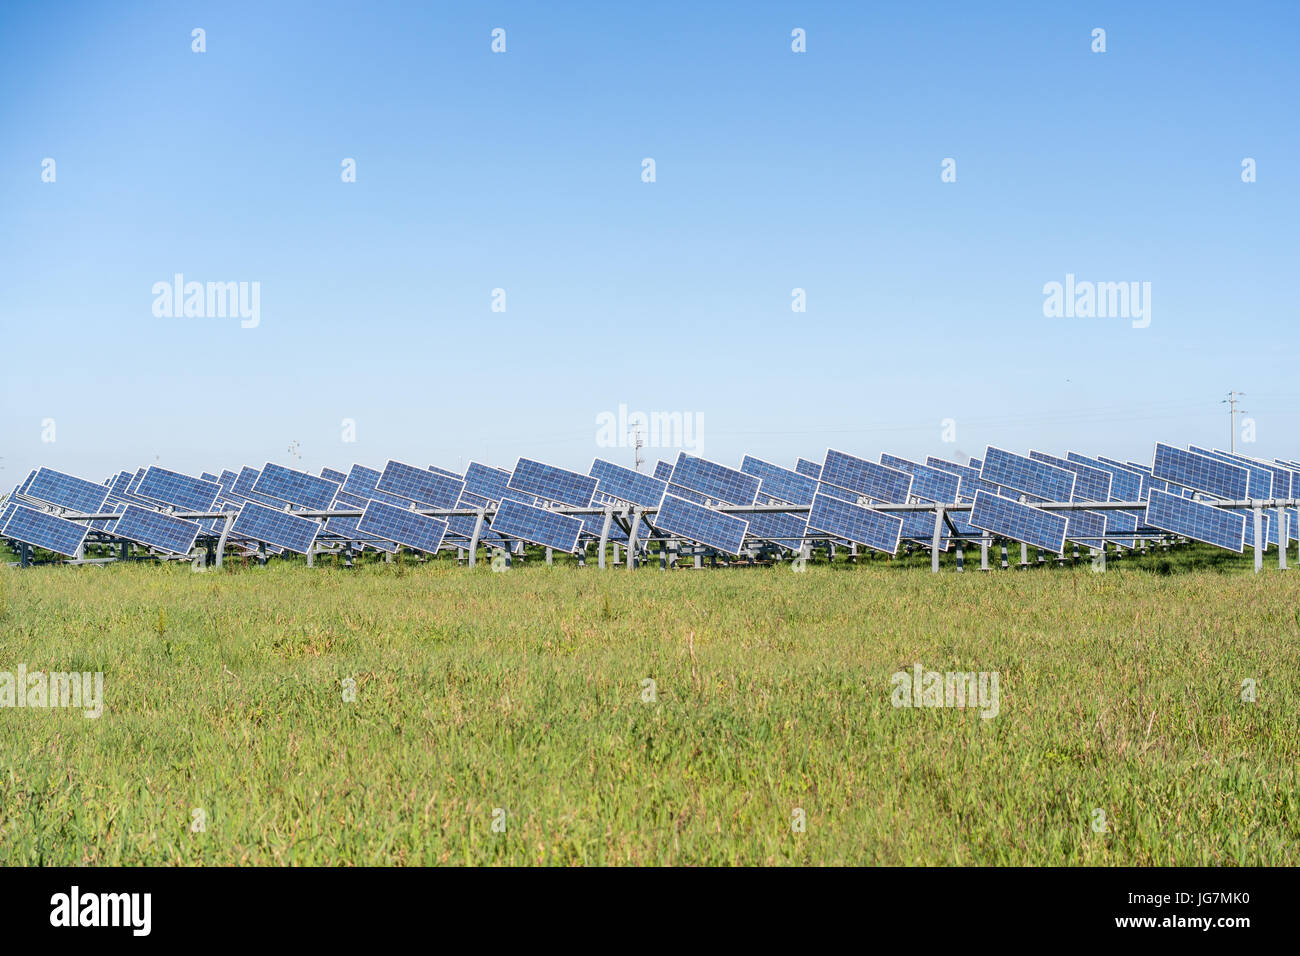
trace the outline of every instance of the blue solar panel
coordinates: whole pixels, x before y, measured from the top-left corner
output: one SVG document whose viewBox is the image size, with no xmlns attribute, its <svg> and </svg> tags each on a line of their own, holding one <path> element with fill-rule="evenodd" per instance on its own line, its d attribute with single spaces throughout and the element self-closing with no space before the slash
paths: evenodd
<svg viewBox="0 0 1300 956">
<path fill-rule="evenodd" d="M 300 517 L 252 502 L 247 502 L 242 507 L 231 528 L 231 534 L 237 537 L 259 541 L 291 551 L 305 554 L 310 548 L 321 528 L 317 521 Z"/>
<path fill-rule="evenodd" d="M 1273 476 L 1271 471 L 1260 464 L 1247 461 L 1238 457 L 1216 452 L 1206 448 L 1189 445 L 1188 450 L 1223 462 L 1245 468 L 1248 474 L 1247 487 L 1247 497 L 1254 499 L 1266 499 L 1272 497 Z"/>
<path fill-rule="evenodd" d="M 342 490 L 357 497 L 369 500 L 377 500 L 399 507 L 409 507 L 411 502 L 395 495 L 379 491 L 376 486 L 378 481 L 381 476 L 381 472 L 355 463 L 350 470 L 348 477 L 343 486 Z"/>
<path fill-rule="evenodd" d="M 1136 531 L 1140 519 L 1139 515 L 1132 512 L 1119 510 L 1106 510 L 1106 535 L 1108 539 L 1124 547 L 1132 548 L 1136 546 L 1136 539 L 1132 536 Z"/>
<path fill-rule="evenodd" d="M 89 531 L 85 525 L 20 505 L 14 505 L 1 533 L 6 537 L 70 557 L 75 556 Z"/>
<path fill-rule="evenodd" d="M 811 503 L 816 493 L 818 482 L 809 476 L 784 468 L 749 455 L 744 455 L 741 468 L 742 472 L 760 478 L 759 494 L 779 502 L 806 505 Z M 755 533 L 751 528 L 751 535 Z"/>
<path fill-rule="evenodd" d="M 1012 490 L 1047 500 L 1063 502 L 1070 502 L 1075 482 L 1075 475 L 1065 469 L 989 446 L 984 457 L 981 472 L 981 478 L 1005 489 Z"/>
<path fill-rule="evenodd" d="M 368 546 L 391 553 L 398 551 L 398 544 L 363 533 L 358 529 L 359 516 L 352 517 L 332 517 L 326 520 L 324 527 L 328 533 L 353 541 L 360 541 Z M 350 494 L 344 490 L 337 494 L 331 510 L 364 510 L 371 500 Z"/>
<path fill-rule="evenodd" d="M 791 548 L 798 546 L 807 533 L 806 520 L 803 515 L 785 512 L 760 512 L 748 516 L 748 535 L 753 538 L 776 542 Z M 774 504 L 779 502 L 767 501 Z"/>
<path fill-rule="evenodd" d="M 736 516 L 723 514 L 670 493 L 666 495 L 653 521 L 654 525 L 667 534 L 686 539 L 731 555 L 740 554 L 749 522 Z M 682 463 L 679 455 L 678 465 L 674 469 L 674 477 Z M 690 471 L 691 476 L 697 475 L 696 471 Z"/>
<path fill-rule="evenodd" d="M 971 525 L 982 530 L 1059 554 L 1063 553 L 1067 522 L 1061 515 L 1040 510 L 1004 497 L 981 491 L 976 494 L 969 521 Z"/>
<path fill-rule="evenodd" d="M 41 467 L 27 483 L 25 494 L 40 501 L 85 514 L 98 513 L 111 490 L 107 486 L 50 469 Z"/>
<path fill-rule="evenodd" d="M 347 479 L 347 474 L 328 467 L 321 468 L 321 477 L 333 482 L 341 487 Z"/>
<path fill-rule="evenodd" d="M 835 450 L 829 449 L 822 469 L 821 482 L 855 492 L 876 502 L 906 503 L 913 481 L 912 475 Z"/>
<path fill-rule="evenodd" d="M 1242 513 L 1228 511 L 1168 493 L 1152 490 L 1145 516 L 1145 525 L 1240 553 L 1244 551 L 1246 517 Z"/>
<path fill-rule="evenodd" d="M 1108 525 L 1108 513 L 1085 511 L 1063 511 L 1067 521 L 1066 539 L 1095 548 L 1102 547 Z"/>
<path fill-rule="evenodd" d="M 1231 500 L 1243 499 L 1247 497 L 1249 474 L 1244 468 L 1190 452 L 1162 443 L 1156 443 L 1151 473 L 1155 477 L 1175 482 L 1181 486 Z"/>
<path fill-rule="evenodd" d="M 22 484 L 16 489 L 16 493 L 24 495 L 37 474 L 36 470 L 31 470 Z"/>
<path fill-rule="evenodd" d="M 901 534 L 903 538 L 921 543 L 928 547 L 932 547 L 936 516 L 929 512 L 902 512 L 898 516 L 902 518 L 903 524 Z M 940 551 L 949 551 L 950 543 L 950 530 L 945 520 L 940 526 Z"/>
<path fill-rule="evenodd" d="M 926 459 L 927 466 L 938 470 L 947 471 L 958 476 L 960 480 L 959 493 L 962 498 L 968 501 L 972 499 L 976 491 L 984 490 L 995 494 L 999 492 L 998 487 L 981 479 L 979 469 L 931 456 Z"/>
<path fill-rule="evenodd" d="M 204 472 L 199 476 L 204 480 L 214 482 L 218 482 L 218 476 L 209 472 Z"/>
<path fill-rule="evenodd" d="M 170 505 L 182 511 L 199 512 L 210 510 L 221 490 L 218 483 L 160 468 L 156 466 L 150 466 L 134 490 L 137 495 Z"/>
<path fill-rule="evenodd" d="M 390 459 L 376 484 L 376 490 L 411 501 L 428 508 L 455 508 L 465 487 L 465 481 Z"/>
<path fill-rule="evenodd" d="M 668 481 L 671 476 L 673 467 L 671 462 L 661 460 L 656 463 L 654 471 L 654 477 L 662 481 Z"/>
<path fill-rule="evenodd" d="M 597 485 L 596 478 L 533 460 L 520 457 L 507 484 L 511 490 L 533 495 L 546 501 L 583 508 L 590 504 Z"/>
<path fill-rule="evenodd" d="M 535 503 L 535 498 L 531 495 L 511 490 L 507 485 L 512 475 L 508 471 L 472 461 L 465 472 L 465 491 L 488 501 L 498 503 L 508 500 L 515 500 L 530 505 Z"/>
<path fill-rule="evenodd" d="M 796 471 L 804 475 L 818 480 L 820 479 L 822 467 L 820 463 L 802 458 L 797 458 L 796 463 Z"/>
<path fill-rule="evenodd" d="M 575 551 L 583 522 L 574 517 L 563 515 L 517 501 L 507 499 L 501 502 L 491 525 L 492 529 L 499 534 L 520 539 L 568 553 Z"/>
<path fill-rule="evenodd" d="M 1075 479 L 1072 501 L 1080 501 L 1105 502 L 1110 500 L 1110 492 L 1112 477 L 1110 472 L 1081 463 L 1030 450 L 1030 458 L 1074 473 Z"/>
<path fill-rule="evenodd" d="M 429 465 L 428 470 L 445 477 L 461 481 L 465 480 L 463 474 L 455 472 L 433 465 Z"/>
<path fill-rule="evenodd" d="M 1138 501 L 1145 500 L 1146 487 L 1143 476 L 1129 466 L 1090 457 L 1067 451 L 1067 460 L 1079 464 L 1110 473 L 1111 477 L 1110 500 L 1119 501 Z"/>
<path fill-rule="evenodd" d="M 887 454 L 881 454 L 881 464 L 912 475 L 913 481 L 910 491 L 912 496 L 935 502 L 950 503 L 957 502 L 961 478 L 950 472 Z"/>
<path fill-rule="evenodd" d="M 1292 480 L 1293 472 L 1277 464 L 1250 457 L 1215 449 L 1214 453 L 1234 463 L 1238 462 L 1251 466 L 1259 467 L 1267 470 L 1272 477 L 1271 496 L 1278 498 L 1291 498 Z"/>
<path fill-rule="evenodd" d="M 590 475 L 597 480 L 597 490 L 602 494 L 630 504 L 650 508 L 658 507 L 666 490 L 666 482 L 604 460 L 596 458 L 589 471 Z"/>
<path fill-rule="evenodd" d="M 896 553 L 901 535 L 903 524 L 902 518 L 863 507 L 819 492 L 815 497 L 807 519 L 809 528 L 889 554 Z"/>
<path fill-rule="evenodd" d="M 755 502 L 759 489 L 760 482 L 758 478 L 709 460 L 679 452 L 670 480 L 671 484 L 701 493 L 711 500 L 734 505 L 749 505 Z"/>
<path fill-rule="evenodd" d="M 268 461 L 253 484 L 253 491 L 309 510 L 320 511 L 328 510 L 340 485 L 325 478 L 288 468 Z"/>
<path fill-rule="evenodd" d="M 199 524 L 133 505 L 128 505 L 117 520 L 113 530 L 115 536 L 169 552 L 183 555 L 191 552 L 200 529 Z"/>
<path fill-rule="evenodd" d="M 370 501 L 358 523 L 358 529 L 364 533 L 372 534 L 411 548 L 432 554 L 437 552 L 449 526 L 445 520 L 422 515 L 410 510 L 404 510 L 382 502 Z"/>
<path fill-rule="evenodd" d="M 1261 528 L 1263 541 L 1267 544 L 1278 544 L 1278 535 L 1279 529 L 1277 523 L 1269 521 L 1271 516 L 1270 511 L 1264 511 L 1261 516 Z M 1239 509 L 1232 509 L 1234 513 L 1241 513 L 1246 519 L 1244 538 L 1245 546 L 1256 547 L 1254 528 L 1254 519 L 1253 510 Z"/>
</svg>

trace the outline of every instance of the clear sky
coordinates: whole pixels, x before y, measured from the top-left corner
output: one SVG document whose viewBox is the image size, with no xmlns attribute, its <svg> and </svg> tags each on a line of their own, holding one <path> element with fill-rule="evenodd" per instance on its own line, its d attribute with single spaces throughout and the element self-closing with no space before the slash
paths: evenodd
<svg viewBox="0 0 1300 956">
<path fill-rule="evenodd" d="M 630 450 L 597 448 L 596 416 L 619 408 L 698 415 L 701 454 L 734 465 L 745 451 L 784 465 L 834 446 L 866 457 L 980 454 L 986 444 L 1149 460 L 1153 442 L 1228 444 L 1227 390 L 1242 390 L 1260 456 L 1300 457 L 1300 324 L 1295 291 L 1300 253 L 1300 4 L 1011 4 L 619 3 L 7 3 L 0 7 L 0 483 L 9 488 L 40 463 L 93 478 L 155 462 L 189 472 L 286 460 L 293 440 L 309 469 L 398 459 L 453 468 L 473 458 L 511 467 L 519 454 L 585 470 L 595 454 L 630 463 Z M 180 273 L 189 281 L 260 282 L 259 325 L 243 329 L 237 317 L 156 317 L 154 285 Z M 1122 318 L 1045 317 L 1044 284 L 1077 280 L 1151 283 L 1149 328 Z M 1242 159 L 1255 159 L 1257 182 L 1242 182 Z M 192 29 L 205 29 L 206 53 L 192 52 Z M 793 29 L 806 30 L 806 53 L 791 51 Z M 940 181 L 944 159 L 955 159 L 957 182 Z M 792 289 L 806 290 L 806 312 L 792 312 Z M 506 52 L 491 51 L 493 28 L 505 29 Z M 343 159 L 356 160 L 356 182 L 342 182 Z M 496 288 L 506 290 L 506 312 L 491 311 Z M 643 182 L 642 159 L 655 160 L 655 182 Z M 1092 52 L 1096 27 L 1105 29 L 1106 52 Z M 956 442 L 943 441 L 943 419 L 955 420 Z"/>
</svg>

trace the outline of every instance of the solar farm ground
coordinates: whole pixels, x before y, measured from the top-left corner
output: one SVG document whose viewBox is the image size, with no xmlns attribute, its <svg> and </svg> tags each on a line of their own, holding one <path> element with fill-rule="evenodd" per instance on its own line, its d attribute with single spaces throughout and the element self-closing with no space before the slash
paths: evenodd
<svg viewBox="0 0 1300 956">
<path fill-rule="evenodd" d="M 1105 575 L 1080 569 L 933 575 L 880 560 L 860 566 L 629 573 L 533 562 L 502 575 L 443 562 L 339 568 L 283 563 L 193 574 L 188 565 L 0 569 L 0 671 L 103 671 L 105 710 L 96 720 L 71 710 L 0 709 L 0 864 L 1300 864 L 1300 572 L 1249 574 L 1248 558 L 1214 568 L 1190 566 L 1187 551 L 1172 558 L 1174 574 L 1152 573 L 1160 558 L 1113 563 Z M 998 715 L 985 720 L 977 709 L 893 707 L 891 677 L 918 664 L 931 671 L 998 672 Z M 1254 680 L 1255 702 L 1242 700 L 1245 681 Z"/>
</svg>

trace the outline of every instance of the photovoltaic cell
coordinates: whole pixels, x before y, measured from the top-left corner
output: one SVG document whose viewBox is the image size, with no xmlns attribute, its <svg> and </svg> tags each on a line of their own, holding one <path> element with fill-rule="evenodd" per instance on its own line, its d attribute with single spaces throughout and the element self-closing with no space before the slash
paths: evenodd
<svg viewBox="0 0 1300 956">
<path fill-rule="evenodd" d="M 797 458 L 796 463 L 796 471 L 815 480 L 820 480 L 822 467 L 820 463 L 802 458 Z"/>
<path fill-rule="evenodd" d="M 912 475 L 913 481 L 910 491 L 912 496 L 935 502 L 952 503 L 957 501 L 960 484 L 960 478 L 949 472 L 891 455 L 881 454 L 881 464 Z"/>
<path fill-rule="evenodd" d="M 785 512 L 760 512 L 748 516 L 748 535 L 753 538 L 775 542 L 790 548 L 798 547 L 807 532 L 806 520 L 802 515 Z M 780 502 L 767 501 L 774 504 Z"/>
<path fill-rule="evenodd" d="M 662 481 L 667 482 L 671 476 L 673 467 L 671 462 L 661 460 L 656 463 L 654 471 L 654 477 Z"/>
<path fill-rule="evenodd" d="M 1052 501 L 1070 502 L 1075 482 L 1075 475 L 1065 469 L 989 446 L 986 450 L 981 471 L 981 478 L 1000 487 Z"/>
<path fill-rule="evenodd" d="M 98 512 L 106 499 L 110 490 L 107 486 L 50 469 L 41 467 L 27 483 L 25 494 L 44 502 L 84 514 L 90 514 Z"/>
<path fill-rule="evenodd" d="M 324 527 L 328 533 L 353 541 L 357 541 L 381 551 L 392 553 L 399 549 L 396 543 L 361 532 L 358 527 L 360 516 L 332 517 L 326 520 Z M 337 495 L 331 510 L 364 510 L 371 500 L 340 491 Z"/>
<path fill-rule="evenodd" d="M 1031 450 L 1029 454 L 1030 458 L 1074 473 L 1075 479 L 1072 501 L 1080 501 L 1104 502 L 1109 500 L 1112 479 L 1110 472 L 1066 459 Z"/>
<path fill-rule="evenodd" d="M 1188 445 L 1188 450 L 1223 462 L 1245 468 L 1248 474 L 1247 489 L 1247 497 L 1254 499 L 1266 499 L 1272 497 L 1273 476 L 1271 471 L 1260 464 L 1192 445 Z"/>
<path fill-rule="evenodd" d="M 1138 473 L 1140 483 L 1139 500 L 1146 500 L 1148 491 L 1155 486 L 1160 490 L 1165 490 L 1163 482 L 1159 482 L 1153 478 L 1151 470 L 1149 466 L 1132 462 L 1127 462 L 1102 456 L 1097 456 L 1097 463 L 1102 466 L 1112 466 L 1116 468 L 1125 469 Z M 1114 495 L 1114 482 L 1112 482 L 1112 495 Z"/>
<path fill-rule="evenodd" d="M 254 492 L 314 511 L 327 511 L 341 486 L 327 479 L 268 462 L 261 471 L 253 485 Z"/>
<path fill-rule="evenodd" d="M 454 508 L 465 488 L 465 481 L 390 459 L 376 483 L 377 490 L 429 508 Z"/>
<path fill-rule="evenodd" d="M 1292 480 L 1293 472 L 1277 464 L 1250 457 L 1215 449 L 1214 453 L 1234 463 L 1238 462 L 1267 469 L 1272 477 L 1271 497 L 1291 498 Z"/>
<path fill-rule="evenodd" d="M 901 518 L 844 501 L 819 492 L 815 497 L 807 519 L 809 528 L 892 555 L 897 551 L 903 525 Z"/>
<path fill-rule="evenodd" d="M 533 460 L 520 457 L 507 484 L 510 489 L 533 495 L 546 501 L 578 507 L 584 507 L 590 504 L 598 482 L 595 478 Z"/>
<path fill-rule="evenodd" d="M 341 487 L 347 479 L 347 474 L 328 467 L 321 468 L 321 477 L 333 482 Z"/>
<path fill-rule="evenodd" d="M 350 470 L 342 490 L 356 497 L 369 500 L 377 500 L 398 507 L 409 507 L 411 502 L 395 495 L 379 491 L 376 486 L 382 472 L 355 463 Z"/>
<path fill-rule="evenodd" d="M 156 466 L 150 466 L 133 492 L 138 495 L 170 505 L 182 511 L 202 512 L 210 510 L 221 490 L 218 483 L 160 468 Z"/>
<path fill-rule="evenodd" d="M 1004 497 L 981 491 L 976 494 L 969 522 L 976 528 L 1058 554 L 1063 553 L 1067 522 L 1063 516 L 1038 509 Z"/>
<path fill-rule="evenodd" d="M 1067 521 L 1066 539 L 1093 548 L 1102 548 L 1107 530 L 1109 513 L 1086 511 L 1063 511 Z"/>
<path fill-rule="evenodd" d="M 1162 443 L 1156 443 L 1151 473 L 1156 477 L 1215 496 L 1232 500 L 1245 499 L 1248 495 L 1248 484 L 1249 474 L 1245 468 L 1193 453 Z"/>
<path fill-rule="evenodd" d="M 596 490 L 609 497 L 631 504 L 649 508 L 658 507 L 666 490 L 666 482 L 604 460 L 596 458 L 590 469 L 590 475 L 597 480 Z"/>
<path fill-rule="evenodd" d="M 760 479 L 759 494 L 779 502 L 806 505 L 811 503 L 817 489 L 817 480 L 801 473 L 784 468 L 746 454 L 742 460 L 741 471 Z M 751 528 L 751 535 L 755 533 Z"/>
<path fill-rule="evenodd" d="M 535 498 L 531 495 L 511 490 L 507 485 L 512 475 L 508 471 L 472 461 L 466 470 L 465 479 L 465 491 L 488 501 L 500 503 L 506 500 L 514 500 L 531 505 L 535 503 Z"/>
<path fill-rule="evenodd" d="M 699 492 L 711 500 L 734 505 L 750 505 L 755 502 L 759 489 L 760 482 L 758 478 L 709 460 L 679 452 L 670 480 L 671 484 Z"/>
<path fill-rule="evenodd" d="M 653 520 L 655 526 L 668 534 L 686 539 L 731 555 L 739 555 L 749 522 L 736 516 L 724 514 L 669 493 L 665 497 Z M 674 476 L 678 470 L 675 465 Z"/>
<path fill-rule="evenodd" d="M 1145 487 L 1142 474 L 1127 466 L 1104 461 L 1099 458 L 1093 458 L 1072 452 L 1066 452 L 1068 461 L 1107 472 L 1111 475 L 1110 500 L 1117 501 L 1138 501 L 1145 500 Z"/>
<path fill-rule="evenodd" d="M 926 459 L 927 466 L 939 470 L 947 471 L 958 476 L 960 480 L 959 493 L 962 498 L 968 501 L 972 499 L 976 491 L 984 490 L 997 495 L 999 490 L 996 485 L 982 481 L 979 469 L 931 456 Z"/>
<path fill-rule="evenodd" d="M 190 553 L 201 528 L 198 523 L 174 517 L 134 505 L 127 505 L 117 520 L 113 532 L 115 536 L 168 552 L 184 555 Z"/>
<path fill-rule="evenodd" d="M 370 501 L 357 525 L 360 531 L 393 541 L 401 545 L 432 554 L 437 552 L 449 526 L 445 520 L 423 515 L 380 502 Z"/>
<path fill-rule="evenodd" d="M 1240 553 L 1244 551 L 1246 517 L 1242 513 L 1215 508 L 1211 505 L 1153 490 L 1146 511 L 1144 525 Z"/>
<path fill-rule="evenodd" d="M 567 553 L 575 551 L 583 522 L 574 517 L 563 515 L 517 501 L 507 499 L 501 502 L 491 524 L 492 529 L 499 534 L 520 539 Z"/>
<path fill-rule="evenodd" d="M 1 533 L 4 537 L 70 557 L 75 556 L 90 530 L 84 525 L 21 505 L 14 505 Z"/>
<path fill-rule="evenodd" d="M 829 449 L 822 469 L 821 482 L 854 492 L 876 502 L 891 503 L 906 503 L 913 481 L 912 475 L 835 450 Z"/>
<path fill-rule="evenodd" d="M 252 502 L 247 502 L 242 507 L 231 528 L 231 534 L 237 537 L 259 541 L 291 551 L 306 554 L 321 529 L 317 521 L 300 517 Z"/>
</svg>

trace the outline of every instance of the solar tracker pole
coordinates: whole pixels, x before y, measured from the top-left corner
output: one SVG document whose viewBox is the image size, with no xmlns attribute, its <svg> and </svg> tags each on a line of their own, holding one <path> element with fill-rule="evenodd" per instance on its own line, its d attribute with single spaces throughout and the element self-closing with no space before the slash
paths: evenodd
<svg viewBox="0 0 1300 956">
<path fill-rule="evenodd" d="M 944 518 L 944 508 L 940 503 L 935 510 L 935 521 L 932 539 L 931 554 L 931 569 L 934 574 L 940 573 L 939 560 Z"/>
<path fill-rule="evenodd" d="M 1263 530 L 1262 526 L 1263 520 L 1263 507 L 1256 506 L 1253 510 L 1254 522 L 1254 569 L 1256 573 L 1262 571 L 1263 561 L 1263 553 L 1266 543 L 1262 538 Z"/>
<path fill-rule="evenodd" d="M 482 530 L 485 518 L 485 509 L 479 508 L 477 514 L 470 542 L 468 563 L 471 568 L 475 567 L 477 553 Z"/>
<path fill-rule="evenodd" d="M 598 558 L 598 568 L 602 570 L 606 568 L 606 552 L 609 532 L 612 522 L 613 508 L 606 508 L 602 525 L 602 529 L 599 543 Z"/>
<path fill-rule="evenodd" d="M 306 563 L 309 568 L 314 566 L 314 558 L 315 546 L 313 545 L 307 548 L 306 555 Z"/>
<path fill-rule="evenodd" d="M 19 549 L 20 567 L 25 568 L 29 567 L 31 562 L 30 546 L 24 543 L 19 543 Z"/>
<path fill-rule="evenodd" d="M 237 513 L 229 513 L 226 518 L 223 524 L 223 529 L 217 544 L 215 566 L 219 569 L 222 565 L 222 561 L 228 537 Z M 123 556 L 125 559 L 125 543 L 123 546 Z"/>
<path fill-rule="evenodd" d="M 635 567 L 635 553 L 637 541 L 637 533 L 639 528 L 642 511 L 640 508 L 634 508 L 629 526 L 627 550 L 627 569 L 632 571 Z"/>
<path fill-rule="evenodd" d="M 1289 515 L 1284 507 L 1279 506 L 1276 511 L 1276 519 L 1278 523 L 1279 550 L 1278 563 L 1279 570 L 1287 570 L 1287 547 L 1289 543 Z"/>
<path fill-rule="evenodd" d="M 980 538 L 981 566 L 981 571 L 989 571 L 988 559 L 989 541 L 987 535 Z"/>
</svg>

